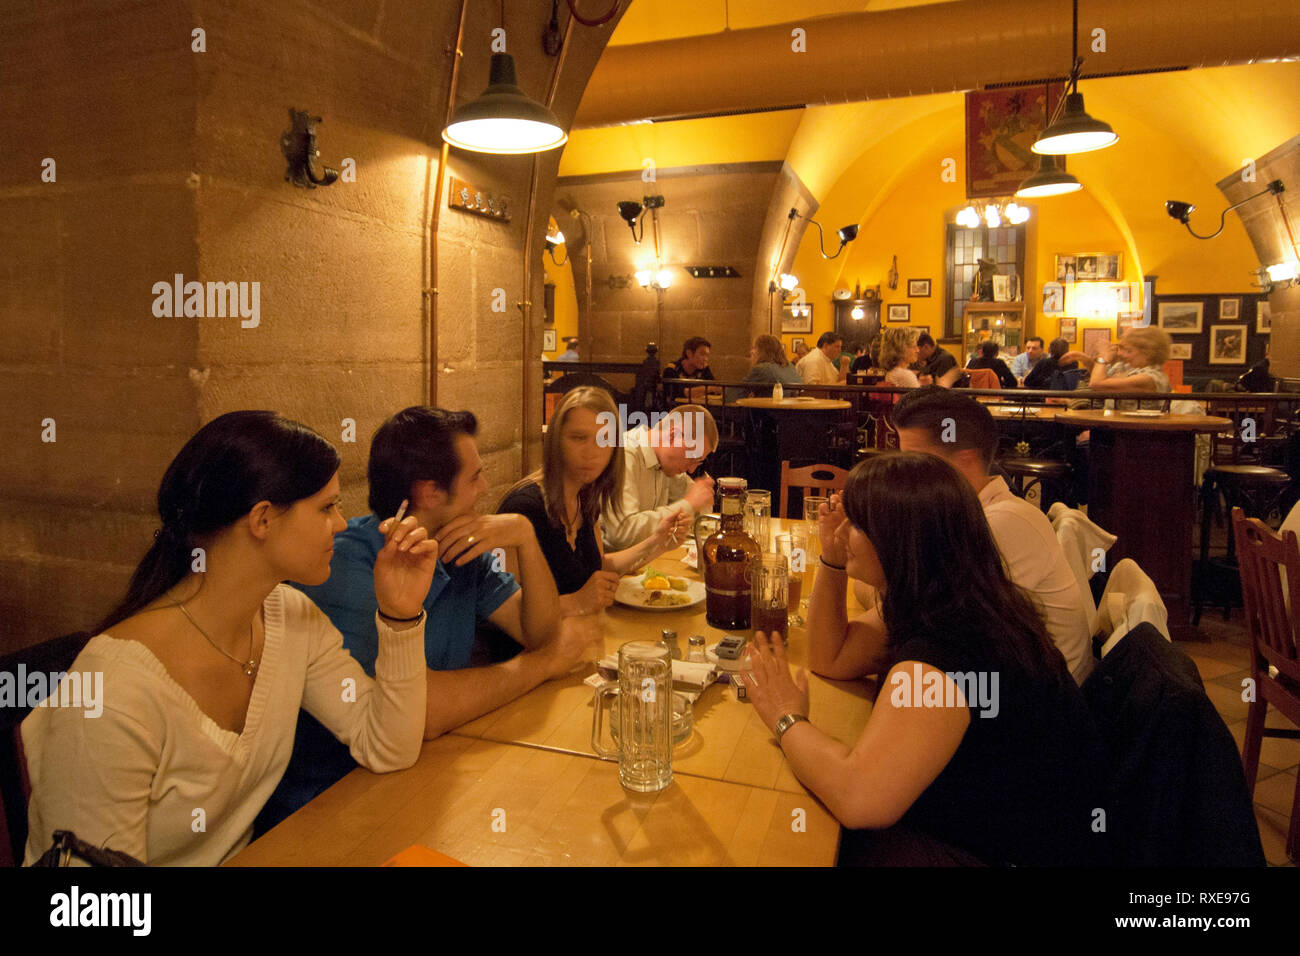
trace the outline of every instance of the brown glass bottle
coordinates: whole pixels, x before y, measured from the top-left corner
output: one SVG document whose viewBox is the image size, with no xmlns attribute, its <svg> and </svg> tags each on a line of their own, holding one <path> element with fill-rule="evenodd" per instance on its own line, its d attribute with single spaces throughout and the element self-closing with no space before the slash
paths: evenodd
<svg viewBox="0 0 1300 956">
<path fill-rule="evenodd" d="M 749 629 L 751 614 L 751 565 L 760 558 L 759 544 L 743 529 L 743 504 L 747 482 L 739 478 L 719 478 L 721 525 L 719 530 L 704 540 L 702 562 L 706 588 L 706 618 L 709 624 L 723 630 Z"/>
</svg>

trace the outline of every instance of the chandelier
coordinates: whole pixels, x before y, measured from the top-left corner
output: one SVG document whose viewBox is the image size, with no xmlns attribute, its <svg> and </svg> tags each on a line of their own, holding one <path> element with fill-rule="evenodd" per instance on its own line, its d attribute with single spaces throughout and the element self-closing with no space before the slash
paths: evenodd
<svg viewBox="0 0 1300 956">
<path fill-rule="evenodd" d="M 990 228 L 1000 228 L 1004 223 L 1018 225 L 1027 221 L 1030 215 L 1030 209 L 1011 200 L 996 199 L 984 201 L 978 206 L 972 202 L 958 212 L 955 218 L 955 224 L 969 228 L 976 228 L 983 223 Z"/>
</svg>

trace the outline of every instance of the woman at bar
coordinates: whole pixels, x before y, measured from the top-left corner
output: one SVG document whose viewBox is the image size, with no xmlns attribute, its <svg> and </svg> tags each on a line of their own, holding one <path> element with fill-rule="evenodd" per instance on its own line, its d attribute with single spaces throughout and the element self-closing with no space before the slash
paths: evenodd
<svg viewBox="0 0 1300 956">
<path fill-rule="evenodd" d="M 1102 750 L 1083 697 L 1047 634 L 1036 606 L 1007 578 L 975 492 L 951 466 L 934 456 L 894 452 L 866 460 L 851 472 L 839 508 L 834 500 L 822 508 L 819 523 L 823 551 L 813 599 L 832 604 L 849 576 L 877 587 L 891 661 L 866 727 L 852 747 L 841 744 L 811 721 L 806 671 L 793 680 L 781 646 L 758 633 L 749 655 L 754 667 L 744 677 L 758 715 L 775 734 L 796 775 L 847 828 L 841 847 L 842 863 L 1071 865 L 1098 861 L 1103 837 L 1093 832 L 1094 808 L 1101 806 Z M 868 654 L 864 637 L 846 620 L 838 657 Z"/>
<path fill-rule="evenodd" d="M 882 334 L 879 361 L 880 367 L 886 369 L 885 382 L 898 388 L 915 388 L 921 386 L 918 377 L 909 367 L 918 360 L 919 352 L 916 343 L 916 333 L 914 329 L 905 327 L 886 329 Z"/>
<path fill-rule="evenodd" d="M 377 773 L 409 768 L 419 756 L 425 720 L 424 599 L 434 575 L 438 546 L 412 517 L 392 516 L 379 526 L 388 538 L 374 566 L 380 653 L 373 681 L 342 645 L 342 636 L 306 596 L 282 582 L 323 583 L 329 576 L 334 534 L 345 526 L 339 510 L 339 455 L 327 441 L 306 427 L 264 410 L 225 413 L 194 434 L 167 468 L 156 499 L 163 526 L 136 569 L 125 597 L 78 656 L 70 670 L 103 676 L 102 713 L 39 706 L 23 723 L 22 732 L 32 784 L 26 859 L 30 864 L 50 846 L 54 830 L 67 829 L 94 846 L 123 852 L 152 865 L 216 865 L 230 858 L 250 840 L 254 819 L 278 783 L 289 761 L 299 709 L 306 709 L 347 744 L 358 763 Z"/>
<path fill-rule="evenodd" d="M 509 489 L 497 512 L 523 514 L 531 522 L 560 594 L 561 613 L 568 615 L 595 613 L 612 604 L 619 577 L 643 566 L 668 549 L 677 547 L 690 534 L 690 518 L 665 517 L 650 537 L 623 551 L 605 553 L 599 518 L 610 502 L 621 502 L 624 476 L 624 455 L 614 453 L 621 445 L 622 434 L 618 412 L 608 391 L 586 385 L 569 391 L 554 411 L 543 438 L 543 466 Z"/>
<path fill-rule="evenodd" d="M 752 367 L 743 381 L 764 384 L 803 385 L 802 379 L 795 366 L 787 357 L 780 339 L 770 334 L 758 335 L 751 347 L 749 355 Z M 751 394 L 760 397 L 770 396 L 770 389 L 765 393 L 761 390 L 752 390 Z"/>
<path fill-rule="evenodd" d="M 1094 391 L 1144 391 L 1168 394 L 1172 389 L 1162 366 L 1168 358 L 1172 340 L 1168 333 L 1156 327 L 1131 328 L 1125 332 L 1118 343 L 1112 343 L 1104 354 L 1094 359 L 1081 352 L 1074 351 L 1066 353 L 1065 360 L 1075 360 L 1091 366 L 1088 387 Z M 1137 408 L 1160 410 L 1164 401 L 1141 401 L 1129 399 L 1116 401 L 1119 409 L 1130 410 Z"/>
</svg>

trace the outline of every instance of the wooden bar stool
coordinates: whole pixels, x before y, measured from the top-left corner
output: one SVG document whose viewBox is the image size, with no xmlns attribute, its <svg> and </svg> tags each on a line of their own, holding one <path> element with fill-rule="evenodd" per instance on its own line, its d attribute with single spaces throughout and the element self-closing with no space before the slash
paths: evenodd
<svg viewBox="0 0 1300 956">
<path fill-rule="evenodd" d="M 1008 457 L 999 459 L 997 463 L 1008 475 L 1010 488 L 1016 495 L 1027 500 L 1030 489 L 1037 485 L 1039 492 L 1039 508 L 1046 513 L 1052 504 L 1059 501 L 1068 503 L 1072 472 L 1069 463 L 1052 459 L 1043 459 Z"/>
</svg>

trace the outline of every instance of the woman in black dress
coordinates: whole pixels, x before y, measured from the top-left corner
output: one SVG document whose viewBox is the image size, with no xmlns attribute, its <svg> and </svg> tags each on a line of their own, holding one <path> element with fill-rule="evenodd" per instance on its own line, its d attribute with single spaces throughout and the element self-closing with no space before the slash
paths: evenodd
<svg viewBox="0 0 1300 956">
<path fill-rule="evenodd" d="M 812 600 L 846 586 L 848 576 L 877 586 L 891 659 L 866 727 L 856 742 L 846 747 L 810 721 L 807 676 L 792 679 L 782 646 L 759 632 L 749 652 L 754 669 L 745 677 L 757 714 L 775 734 L 795 773 L 845 826 L 840 862 L 1072 865 L 1104 861 L 1103 767 L 1101 745 L 1084 700 L 1031 599 L 1007 578 L 978 498 L 966 480 L 942 459 L 918 453 L 890 453 L 866 460 L 853 469 L 843 493 L 821 507 L 819 525 L 823 551 Z M 840 628 L 832 656 L 853 656 L 864 635 Z M 827 635 L 809 634 L 810 642 L 829 640 Z"/>
<path fill-rule="evenodd" d="M 599 518 L 610 502 L 621 501 L 624 464 L 621 453 L 622 431 L 618 412 L 609 393 L 597 387 L 579 387 L 568 392 L 556 407 L 543 438 L 543 466 L 510 489 L 498 508 L 499 513 L 514 512 L 529 518 L 556 583 L 562 610 L 565 615 L 594 613 L 612 604 L 619 577 L 636 569 L 684 541 L 690 530 L 667 516 L 649 538 L 620 552 L 604 553 Z"/>
</svg>

